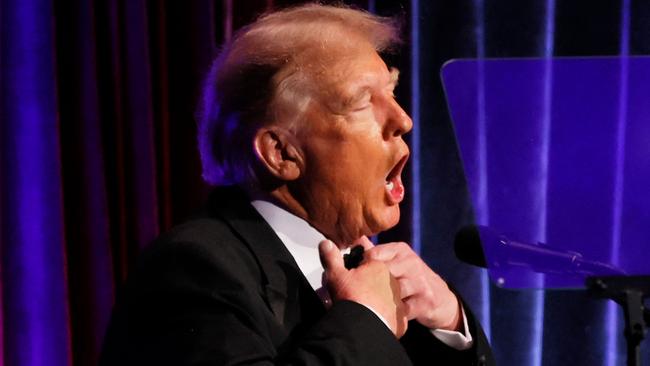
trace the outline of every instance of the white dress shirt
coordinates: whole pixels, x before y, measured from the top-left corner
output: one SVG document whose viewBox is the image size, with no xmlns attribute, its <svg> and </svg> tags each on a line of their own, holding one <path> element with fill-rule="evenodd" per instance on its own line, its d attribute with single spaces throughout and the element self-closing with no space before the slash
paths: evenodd
<svg viewBox="0 0 650 366">
<path fill-rule="evenodd" d="M 311 286 L 321 297 L 326 292 L 322 287 L 322 275 L 324 270 L 320 261 L 318 246 L 320 242 L 326 239 L 324 235 L 311 226 L 308 222 L 298 217 L 278 206 L 270 202 L 262 200 L 255 200 L 251 202 L 254 207 L 271 227 L 286 247 L 296 262 L 300 270 L 306 278 Z M 467 319 L 463 310 L 464 333 L 439 329 L 430 330 L 434 336 L 447 345 L 458 350 L 465 350 L 472 346 L 473 340 L 468 328 Z M 371 308 L 367 307 L 372 311 L 386 324 L 385 319 Z"/>
</svg>

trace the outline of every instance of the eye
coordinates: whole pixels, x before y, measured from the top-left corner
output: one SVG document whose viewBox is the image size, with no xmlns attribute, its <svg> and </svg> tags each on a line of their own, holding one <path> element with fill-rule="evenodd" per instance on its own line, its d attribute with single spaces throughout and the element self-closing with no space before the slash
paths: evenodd
<svg viewBox="0 0 650 366">
<path fill-rule="evenodd" d="M 356 107 L 353 110 L 353 112 L 358 112 L 366 110 L 370 108 L 372 104 L 368 103 L 367 104 Z"/>
<path fill-rule="evenodd" d="M 371 95 L 367 94 L 363 96 L 363 97 L 356 101 L 352 107 L 352 111 L 356 112 L 357 111 L 362 111 L 371 107 Z"/>
</svg>

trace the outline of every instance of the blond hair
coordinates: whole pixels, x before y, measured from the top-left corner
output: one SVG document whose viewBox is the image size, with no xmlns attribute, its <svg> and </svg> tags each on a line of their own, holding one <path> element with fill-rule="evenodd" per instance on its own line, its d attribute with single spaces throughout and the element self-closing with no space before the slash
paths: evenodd
<svg viewBox="0 0 650 366">
<path fill-rule="evenodd" d="M 258 20 L 238 31 L 232 39 L 224 45 L 222 50 L 215 60 L 205 81 L 203 93 L 197 116 L 198 122 L 198 141 L 205 181 L 213 185 L 242 183 L 255 178 L 252 166 L 254 156 L 252 141 L 256 129 L 267 123 L 284 123 L 291 125 L 299 119 L 309 100 L 309 86 L 314 87 L 308 71 L 314 63 L 325 62 L 322 56 L 342 45 L 345 40 L 354 37 L 368 42 L 378 52 L 388 51 L 400 42 L 398 25 L 394 18 L 379 17 L 364 11 L 342 6 L 328 6 L 317 4 L 308 4 L 262 15 Z"/>
</svg>

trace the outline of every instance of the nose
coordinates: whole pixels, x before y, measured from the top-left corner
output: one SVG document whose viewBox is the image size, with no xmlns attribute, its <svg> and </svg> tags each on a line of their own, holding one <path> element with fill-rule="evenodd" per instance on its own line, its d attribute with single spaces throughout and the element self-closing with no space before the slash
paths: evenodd
<svg viewBox="0 0 650 366">
<path fill-rule="evenodd" d="M 397 101 L 393 99 L 390 104 L 389 111 L 387 115 L 387 119 L 385 133 L 385 138 L 389 139 L 392 137 L 398 137 L 403 135 L 407 133 L 411 130 L 413 126 L 411 118 L 408 115 L 397 102 Z"/>
</svg>

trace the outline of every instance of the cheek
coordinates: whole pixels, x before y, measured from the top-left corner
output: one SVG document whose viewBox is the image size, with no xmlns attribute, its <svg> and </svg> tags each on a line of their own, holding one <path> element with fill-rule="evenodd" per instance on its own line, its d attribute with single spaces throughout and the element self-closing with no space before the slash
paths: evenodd
<svg viewBox="0 0 650 366">
<path fill-rule="evenodd" d="M 380 159 L 375 156 L 371 157 L 361 152 L 356 148 L 348 148 L 341 146 L 338 154 L 329 164 L 320 164 L 318 173 L 309 177 L 311 186 L 320 198 L 336 208 L 337 214 L 346 216 L 357 217 L 363 215 L 363 211 L 376 200 L 383 187 L 379 166 Z"/>
<path fill-rule="evenodd" d="M 376 108 L 372 107 L 354 113 L 345 118 L 345 122 L 348 127 L 348 130 L 352 135 L 375 138 L 381 138 L 382 134 L 382 125 L 377 121 L 381 120 L 381 111 Z"/>
<path fill-rule="evenodd" d="M 350 192 L 355 192 L 357 200 L 362 200 L 376 195 L 378 190 L 382 190 L 384 185 L 386 159 L 382 151 L 375 145 L 371 145 L 366 142 L 364 146 L 360 141 L 356 147 L 343 152 L 347 156 L 341 159 L 336 167 L 336 180 L 342 183 L 340 189 Z"/>
</svg>

